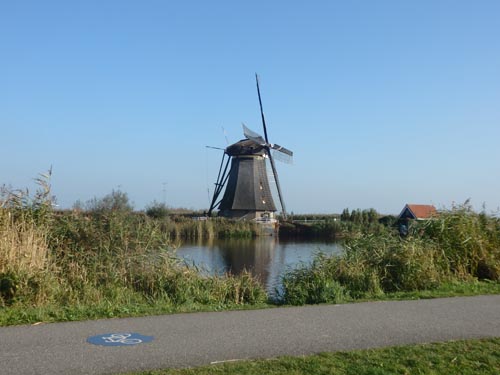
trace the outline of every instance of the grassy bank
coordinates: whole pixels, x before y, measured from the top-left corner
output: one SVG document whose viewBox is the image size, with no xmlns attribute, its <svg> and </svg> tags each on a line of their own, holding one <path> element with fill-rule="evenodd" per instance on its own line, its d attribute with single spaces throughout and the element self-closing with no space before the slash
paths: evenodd
<svg viewBox="0 0 500 375">
<path fill-rule="evenodd" d="M 309 356 L 295 357 L 284 357 L 268 360 L 240 361 L 191 369 L 175 370 L 159 370 L 136 373 L 128 375 L 193 375 L 216 374 L 302 374 L 307 375 L 333 374 L 344 375 L 432 374 L 453 374 L 470 375 L 474 374 L 495 375 L 500 374 L 500 338 L 480 340 L 469 340 L 441 343 L 395 347 L 371 350 L 363 350 L 347 352 L 327 353 Z"/>
<path fill-rule="evenodd" d="M 0 326 L 27 324 L 35 324 L 41 322 L 50 322 L 73 321 L 108 318 L 131 317 L 200 311 L 214 311 L 247 309 L 259 309 L 276 307 L 276 302 L 268 301 L 264 298 L 251 303 L 238 303 L 230 300 L 223 303 L 208 303 L 202 300 L 189 300 L 179 304 L 161 299 L 146 298 L 141 294 L 125 289 L 116 291 L 122 293 L 121 298 L 105 298 L 93 304 L 87 303 L 82 303 L 62 305 L 57 303 L 41 304 L 34 304 L 16 303 L 8 306 L 0 307 Z M 342 303 L 359 302 L 373 300 L 402 300 L 481 295 L 492 294 L 500 294 L 500 283 L 481 281 L 459 282 L 444 284 L 435 289 L 404 292 L 387 293 L 376 297 L 352 299 L 345 298 Z"/>
<path fill-rule="evenodd" d="M 27 192 L 3 190 L 0 208 L 0 319 L 2 324 L 12 324 L 36 321 L 67 320 L 176 311 L 190 311 L 200 309 L 220 309 L 263 304 L 267 298 L 265 292 L 258 282 L 249 274 L 217 276 L 203 276 L 197 269 L 188 267 L 176 259 L 170 232 L 164 228 L 164 221 L 151 218 L 146 215 L 132 213 L 125 205 L 114 205 L 123 197 L 117 196 L 97 202 L 94 210 L 82 212 L 77 210 L 62 214 L 53 211 L 47 176 L 39 180 L 40 190 L 31 197 Z"/>
<path fill-rule="evenodd" d="M 284 304 L 337 303 L 359 299 L 382 298 L 387 294 L 404 293 L 426 290 L 432 290 L 455 283 L 473 283 L 479 280 L 488 280 L 495 284 L 500 281 L 500 219 L 482 214 L 477 214 L 464 205 L 442 213 L 439 218 L 422 223 L 414 224 L 410 236 L 402 238 L 395 231 L 390 229 L 374 234 L 363 234 L 347 240 L 344 245 L 345 252 L 338 256 L 317 256 L 311 264 L 305 265 L 289 272 L 283 278 L 283 292 L 280 299 Z"/>
</svg>

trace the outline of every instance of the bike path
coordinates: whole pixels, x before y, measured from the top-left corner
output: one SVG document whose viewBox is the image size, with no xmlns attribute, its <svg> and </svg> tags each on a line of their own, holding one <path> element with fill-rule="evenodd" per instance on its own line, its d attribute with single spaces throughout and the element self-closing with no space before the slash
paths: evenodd
<svg viewBox="0 0 500 375">
<path fill-rule="evenodd" d="M 257 310 L 178 314 L 149 317 L 46 324 L 0 328 L 0 375 L 17 374 L 115 374 L 137 370 L 177 367 L 190 367 L 231 360 L 275 357 L 283 355 L 303 355 L 315 353 L 473 338 L 500 337 L 500 295 L 406 301 L 395 301 L 279 308 Z M 95 345 L 87 341 L 90 337 L 105 338 L 111 341 L 120 341 L 119 333 L 137 333 L 152 338 L 150 342 L 135 345 L 113 346 Z"/>
</svg>

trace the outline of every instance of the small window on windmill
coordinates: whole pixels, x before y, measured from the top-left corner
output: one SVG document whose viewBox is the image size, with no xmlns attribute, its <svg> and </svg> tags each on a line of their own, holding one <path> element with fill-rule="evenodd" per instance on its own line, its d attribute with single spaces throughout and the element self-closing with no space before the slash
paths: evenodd
<svg viewBox="0 0 500 375">
<path fill-rule="evenodd" d="M 266 202 L 263 198 L 262 203 L 265 204 L 266 204 Z"/>
<path fill-rule="evenodd" d="M 260 184 L 259 188 L 261 189 L 259 190 L 263 190 L 263 185 L 261 180 Z"/>
</svg>

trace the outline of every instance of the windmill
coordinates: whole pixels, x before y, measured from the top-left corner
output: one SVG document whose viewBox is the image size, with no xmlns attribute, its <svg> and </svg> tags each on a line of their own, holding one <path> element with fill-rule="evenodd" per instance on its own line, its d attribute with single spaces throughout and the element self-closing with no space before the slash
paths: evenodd
<svg viewBox="0 0 500 375">
<path fill-rule="evenodd" d="M 264 133 L 264 137 L 243 125 L 243 133 L 246 138 L 226 147 L 223 154 L 211 204 L 208 212 L 209 216 L 215 208 L 219 208 L 219 216 L 246 219 L 273 219 L 274 214 L 277 210 L 273 198 L 266 168 L 266 159 L 268 160 L 272 170 L 284 219 L 286 220 L 286 209 L 275 164 L 275 158 L 281 161 L 290 162 L 293 156 L 293 152 L 279 145 L 269 142 L 260 91 L 258 76 L 256 74 L 256 83 L 262 122 Z M 222 199 L 218 200 L 225 186 L 225 191 Z"/>
</svg>

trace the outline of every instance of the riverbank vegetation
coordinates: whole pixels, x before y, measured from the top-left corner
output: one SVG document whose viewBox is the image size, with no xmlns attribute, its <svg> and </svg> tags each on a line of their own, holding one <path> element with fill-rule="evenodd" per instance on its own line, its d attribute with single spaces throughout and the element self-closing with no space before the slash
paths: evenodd
<svg viewBox="0 0 500 375">
<path fill-rule="evenodd" d="M 375 209 L 356 209 L 351 211 L 346 208 L 340 215 L 330 214 L 291 215 L 288 221 L 280 224 L 280 237 L 289 238 L 311 238 L 331 240 L 355 237 L 364 234 L 378 234 L 390 227 L 396 222 L 396 218 L 392 216 L 383 216 L 377 213 Z"/>
<path fill-rule="evenodd" d="M 313 303 L 336 303 L 357 299 L 382 298 L 386 294 L 434 289 L 455 283 L 473 283 L 478 280 L 488 280 L 495 283 L 500 282 L 500 220 L 482 213 L 477 214 L 466 204 L 441 213 L 437 219 L 413 223 L 409 236 L 401 237 L 398 232 L 390 228 L 379 232 L 352 236 L 345 241 L 343 254 L 330 256 L 318 255 L 311 264 L 304 265 L 283 275 L 282 303 L 295 305 Z"/>
<path fill-rule="evenodd" d="M 204 220 L 191 217 L 187 212 L 174 214 L 161 204 L 154 203 L 143 212 L 134 212 L 125 192 L 114 191 L 102 198 L 96 198 L 66 211 L 55 211 L 50 189 L 50 175 L 37 178 L 39 188 L 34 194 L 24 191 L 2 188 L 0 196 L 0 325 L 165 313 L 169 312 L 263 307 L 277 304 L 336 303 L 356 300 L 500 293 L 500 223 L 498 218 L 473 212 L 468 206 L 456 207 L 431 221 L 412 226 L 408 237 L 401 238 L 392 225 L 382 222 L 373 210 L 342 212 L 343 219 L 333 215 L 322 219 L 302 218 L 314 222 L 304 224 L 310 236 L 343 236 L 345 252 L 337 257 L 318 255 L 312 263 L 286 272 L 283 278 L 283 288 L 270 300 L 263 287 L 251 273 L 211 275 L 193 266 L 187 266 L 176 257 L 175 248 L 181 238 L 199 238 L 253 237 L 258 230 L 253 223 L 215 218 Z"/>
<path fill-rule="evenodd" d="M 346 352 L 324 353 L 315 355 L 294 357 L 283 357 L 271 359 L 236 361 L 220 364 L 189 369 L 170 369 L 131 373 L 128 375 L 178 375 L 239 374 L 243 375 L 258 374 L 281 374 L 310 375 L 333 374 L 343 375 L 360 374 L 386 375 L 393 374 L 452 374 L 471 375 L 475 374 L 496 375 L 500 372 L 500 338 L 478 340 L 466 340 L 438 343 L 392 347 L 379 349 L 359 350 Z"/>
<path fill-rule="evenodd" d="M 214 309 L 263 304 L 267 298 L 264 289 L 249 272 L 237 275 L 209 276 L 195 268 L 186 266 L 175 257 L 175 249 L 172 245 L 171 232 L 164 222 L 131 212 L 127 204 L 126 196 L 116 192 L 100 200 L 95 200 L 90 211 L 54 212 L 48 176 L 43 176 L 38 181 L 40 188 L 33 196 L 26 191 L 2 190 L 0 209 L 0 323 L 4 325 L 43 320 L 70 320 L 92 317 L 106 317 L 126 314 L 128 309 L 132 313 L 142 306 L 154 312 Z M 199 230 L 201 223 L 191 221 L 193 225 L 192 231 Z"/>
</svg>

